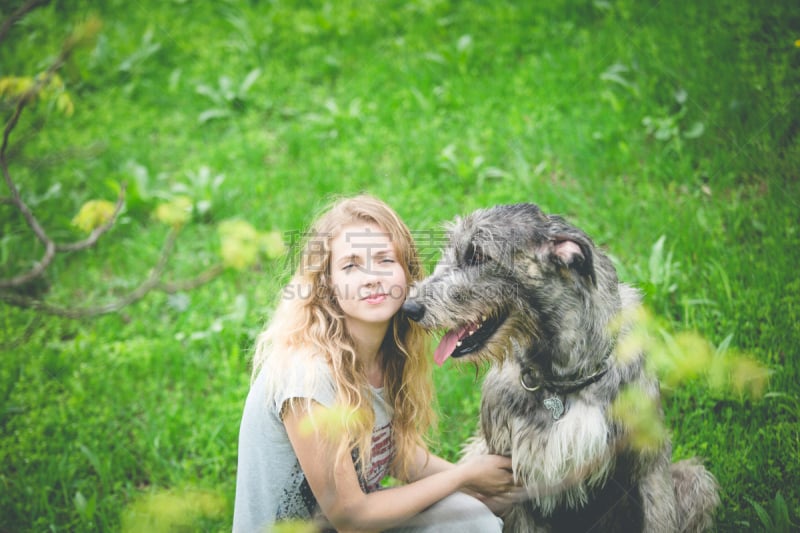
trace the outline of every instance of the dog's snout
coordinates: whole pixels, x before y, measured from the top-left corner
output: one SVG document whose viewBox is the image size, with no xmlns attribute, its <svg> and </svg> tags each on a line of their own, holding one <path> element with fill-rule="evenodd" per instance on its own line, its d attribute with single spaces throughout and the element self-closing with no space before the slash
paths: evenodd
<svg viewBox="0 0 800 533">
<path fill-rule="evenodd" d="M 422 319 L 425 313 L 425 308 L 423 305 L 412 299 L 408 299 L 402 304 L 402 309 L 409 318 L 415 321 L 418 321 Z"/>
</svg>

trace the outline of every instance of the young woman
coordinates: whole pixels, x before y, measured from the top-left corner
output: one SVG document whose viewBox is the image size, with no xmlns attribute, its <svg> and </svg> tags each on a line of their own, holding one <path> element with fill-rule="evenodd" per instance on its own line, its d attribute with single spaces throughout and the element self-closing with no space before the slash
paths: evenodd
<svg viewBox="0 0 800 533">
<path fill-rule="evenodd" d="M 266 330 L 259 336 L 255 350 L 253 379 L 241 422 L 233 531 L 238 532 L 268 531 L 274 523 L 286 520 L 307 520 L 337 531 L 491 532 L 501 530 L 501 521 L 491 512 L 509 503 L 508 494 L 515 492 L 509 458 L 488 455 L 455 465 L 429 453 L 424 439 L 434 420 L 431 373 L 424 332 L 400 311 L 409 283 L 423 277 L 410 231 L 391 208 L 373 197 L 364 195 L 335 202 L 317 221 L 307 235 L 300 262 Z M 383 489 L 380 482 L 389 473 L 405 484 Z"/>
</svg>

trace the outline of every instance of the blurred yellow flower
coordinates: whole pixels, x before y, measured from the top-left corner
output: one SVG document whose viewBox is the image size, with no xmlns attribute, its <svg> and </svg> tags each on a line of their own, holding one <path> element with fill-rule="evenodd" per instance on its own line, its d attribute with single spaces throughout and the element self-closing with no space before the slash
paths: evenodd
<svg viewBox="0 0 800 533">
<path fill-rule="evenodd" d="M 105 200 L 90 200 L 83 204 L 76 216 L 71 221 L 72 225 L 77 227 L 84 232 L 88 233 L 108 222 L 114 214 L 115 206 L 113 203 Z"/>
<path fill-rule="evenodd" d="M 641 390 L 630 386 L 623 389 L 612 404 L 611 416 L 625 427 L 632 447 L 643 451 L 659 449 L 667 436 L 666 429 L 661 421 L 656 402 Z"/>
<path fill-rule="evenodd" d="M 257 260 L 259 248 L 259 234 L 251 224 L 242 220 L 227 220 L 220 223 L 218 230 L 221 242 L 221 248 L 220 252 L 225 266 L 240 270 L 244 270 L 254 264 Z"/>
<path fill-rule="evenodd" d="M 55 108 L 60 112 L 66 116 L 71 116 L 74 112 L 74 104 L 69 94 L 66 90 L 62 79 L 57 73 L 50 77 L 49 82 L 38 89 L 38 94 L 34 95 L 34 99 L 38 98 L 44 101 L 55 101 Z M 27 93 L 35 87 L 36 82 L 44 75 L 40 74 L 35 77 L 23 77 L 9 76 L 0 78 L 0 96 L 4 99 L 14 100 L 18 99 Z"/>
<path fill-rule="evenodd" d="M 771 371 L 753 360 L 746 357 L 735 357 L 732 362 L 731 377 L 731 384 L 734 390 L 740 394 L 756 397 L 761 397 L 767 385 Z"/>
<path fill-rule="evenodd" d="M 34 79 L 30 77 L 25 77 L 8 76 L 0 78 L 0 96 L 12 98 L 12 99 L 22 95 L 32 88 L 34 84 Z"/>
<path fill-rule="evenodd" d="M 322 433 L 328 438 L 332 440 L 339 440 L 346 435 L 348 425 L 354 424 L 358 425 L 363 422 L 363 415 L 361 411 L 355 411 L 347 407 L 339 405 L 331 407 L 326 407 L 319 405 L 315 405 L 308 416 L 301 421 L 300 428 L 301 432 L 308 435 L 318 432 Z"/>
<path fill-rule="evenodd" d="M 169 225 L 176 229 L 181 227 L 189 221 L 191 217 L 193 205 L 191 199 L 185 196 L 178 196 L 169 202 L 158 205 L 154 212 L 154 217 L 161 222 Z"/>
<path fill-rule="evenodd" d="M 610 325 L 611 332 L 618 340 L 614 355 L 618 364 L 625 365 L 641 355 L 645 355 L 648 369 L 657 375 L 665 386 L 674 388 L 685 382 L 700 378 L 705 379 L 712 388 L 732 391 L 738 394 L 747 394 L 757 397 L 762 395 L 770 374 L 769 369 L 750 357 L 733 353 L 724 347 L 716 348 L 700 333 L 690 331 L 670 332 L 649 312 L 641 306 L 621 313 Z"/>
<path fill-rule="evenodd" d="M 205 490 L 197 489 L 187 489 L 180 491 L 174 491 L 170 490 L 157 492 L 140 497 L 124 511 L 122 518 L 121 531 L 127 533 L 146 531 L 155 533 L 179 531 L 197 531 L 201 518 L 211 518 L 220 517 L 225 511 L 225 500 L 220 494 Z"/>
<path fill-rule="evenodd" d="M 56 96 L 56 108 L 63 114 L 68 117 L 72 116 L 74 112 L 74 105 L 72 100 L 68 93 L 64 92 Z"/>
<path fill-rule="evenodd" d="M 320 530 L 312 521 L 290 520 L 275 524 L 273 528 L 273 533 L 315 533 Z"/>
</svg>

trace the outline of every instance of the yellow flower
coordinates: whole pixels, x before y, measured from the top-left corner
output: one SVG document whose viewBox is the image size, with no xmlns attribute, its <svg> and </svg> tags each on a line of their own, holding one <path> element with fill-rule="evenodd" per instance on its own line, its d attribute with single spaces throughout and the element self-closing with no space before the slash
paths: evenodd
<svg viewBox="0 0 800 533">
<path fill-rule="evenodd" d="M 191 217 L 193 205 L 191 199 L 185 196 L 178 196 L 169 202 L 158 205 L 154 212 L 154 217 L 161 222 L 169 225 L 176 229 L 181 227 L 187 223 Z"/>
<path fill-rule="evenodd" d="M 56 108 L 67 117 L 71 117 L 74 112 L 74 105 L 72 100 L 68 93 L 64 92 L 56 96 Z"/>
<path fill-rule="evenodd" d="M 197 531 L 203 518 L 219 518 L 225 511 L 225 500 L 219 493 L 195 488 L 188 488 L 181 490 L 164 490 L 150 493 L 140 496 L 123 512 L 121 530 L 124 533 L 147 531 L 155 533 L 178 531 Z"/>
<path fill-rule="evenodd" d="M 114 203 L 104 200 L 89 200 L 80 209 L 77 215 L 72 219 L 71 224 L 88 233 L 108 222 L 113 215 L 115 208 Z"/>
<path fill-rule="evenodd" d="M 324 407 L 320 405 L 316 405 L 311 408 L 311 412 L 303 418 L 300 424 L 300 431 L 305 435 L 312 435 L 316 433 L 320 433 L 330 440 L 338 440 L 345 437 L 347 433 L 348 427 L 352 425 L 357 426 L 363 423 L 364 417 L 362 410 L 354 410 L 348 407 L 341 405 L 335 405 L 331 407 Z"/>
<path fill-rule="evenodd" d="M 24 94 L 33 87 L 35 80 L 30 77 L 24 77 L 8 76 L 0 78 L 0 95 L 12 99 L 16 98 Z"/>
<path fill-rule="evenodd" d="M 631 385 L 622 389 L 620 393 L 614 401 L 611 410 L 611 416 L 625 427 L 632 447 L 644 451 L 660 449 L 667 435 L 666 430 L 659 416 L 657 404 L 641 390 Z"/>
<path fill-rule="evenodd" d="M 255 228 L 247 222 L 242 220 L 227 220 L 220 223 L 218 230 L 221 242 L 221 248 L 220 252 L 225 266 L 234 268 L 238 270 L 244 270 L 254 264 L 258 257 L 259 245 L 259 235 Z"/>
</svg>

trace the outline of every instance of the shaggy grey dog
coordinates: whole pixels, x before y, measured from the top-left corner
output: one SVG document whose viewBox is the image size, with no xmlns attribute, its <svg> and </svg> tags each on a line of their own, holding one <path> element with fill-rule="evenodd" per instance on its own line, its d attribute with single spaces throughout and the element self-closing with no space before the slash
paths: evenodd
<svg viewBox="0 0 800 533">
<path fill-rule="evenodd" d="M 714 509 L 720 503 L 715 478 L 695 458 L 671 464 L 671 445 L 667 438 L 655 450 L 631 445 L 631 429 L 609 412 L 622 387 L 635 386 L 657 404 L 658 416 L 662 416 L 658 381 L 645 370 L 644 353 L 623 359 L 615 357 L 615 346 L 623 332 L 609 327 L 622 311 L 640 305 L 638 292 L 619 282 L 613 265 L 586 234 L 557 216 L 547 216 L 534 204 L 516 204 L 477 211 L 451 225 L 448 244 L 433 274 L 416 286 L 402 309 L 427 329 L 448 329 L 434 355 L 438 365 L 450 357 L 493 362 L 483 382 L 479 433 L 467 447 L 465 454 L 488 453 L 511 456 L 515 477 L 524 486 L 529 497 L 513 505 L 504 518 L 506 532 L 642 531 L 646 532 L 701 531 L 711 528 Z"/>
</svg>

